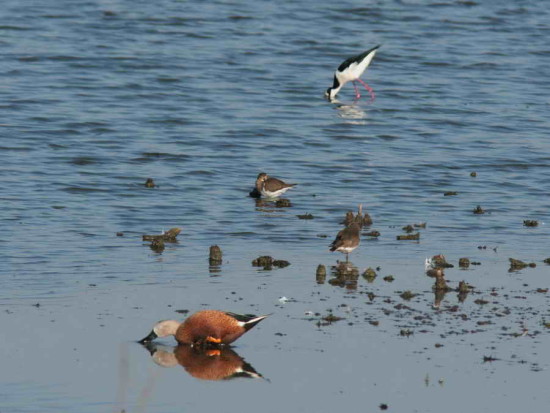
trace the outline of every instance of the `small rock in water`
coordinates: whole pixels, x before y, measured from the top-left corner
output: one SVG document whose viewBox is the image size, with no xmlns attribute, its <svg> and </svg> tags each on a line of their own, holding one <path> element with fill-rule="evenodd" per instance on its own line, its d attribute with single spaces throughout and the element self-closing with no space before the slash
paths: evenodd
<svg viewBox="0 0 550 413">
<path fill-rule="evenodd" d="M 536 263 L 532 262 L 533 263 L 527 263 L 517 259 L 511 258 L 509 258 L 510 264 L 509 272 L 510 271 L 514 271 L 529 267 L 533 268 L 536 267 Z"/>
<path fill-rule="evenodd" d="M 418 232 L 414 234 L 400 235 L 397 236 L 397 240 L 419 240 L 420 238 L 420 233 Z"/>
<path fill-rule="evenodd" d="M 283 260 L 275 260 L 270 256 L 261 256 L 256 259 L 252 261 L 252 265 L 256 267 L 263 267 L 264 270 L 272 270 L 273 267 L 276 267 L 283 268 L 290 265 L 291 264 L 287 261 Z"/>
<path fill-rule="evenodd" d="M 455 266 L 447 262 L 445 256 L 441 254 L 437 255 L 433 256 L 431 260 L 431 264 L 433 268 L 452 268 Z"/>
<path fill-rule="evenodd" d="M 125 235 L 124 234 L 123 232 L 117 232 L 116 235 L 117 237 L 121 237 Z"/>
<path fill-rule="evenodd" d="M 257 198 L 257 199 L 261 198 L 261 192 L 259 192 L 255 187 L 253 190 L 249 192 L 249 196 L 253 198 Z"/>
<path fill-rule="evenodd" d="M 459 193 L 455 191 L 446 191 L 448 192 L 444 192 L 444 196 L 455 196 Z"/>
<path fill-rule="evenodd" d="M 381 235 L 379 231 L 374 230 L 366 233 L 361 234 L 363 235 L 371 237 L 379 237 Z"/>
<path fill-rule="evenodd" d="M 485 214 L 485 210 L 479 205 L 475 207 L 473 211 L 474 214 Z"/>
<path fill-rule="evenodd" d="M 144 185 L 145 185 L 146 188 L 153 188 L 157 186 L 152 178 L 147 178 L 147 179 Z"/>
<path fill-rule="evenodd" d="M 165 244 L 163 240 L 161 239 L 153 239 L 150 245 L 150 248 L 154 251 L 159 253 L 162 252 L 165 248 Z"/>
<path fill-rule="evenodd" d="M 377 272 L 376 274 L 375 270 L 370 267 L 363 272 L 362 276 L 367 282 L 372 283 L 375 279 L 377 276 Z"/>
<path fill-rule="evenodd" d="M 316 280 L 318 284 L 324 284 L 325 280 L 326 280 L 326 268 L 324 265 L 320 264 L 319 264 L 316 271 Z"/>
<path fill-rule="evenodd" d="M 477 172 L 471 172 L 470 175 L 472 177 L 477 177 Z"/>
<path fill-rule="evenodd" d="M 152 241 L 156 239 L 168 242 L 176 242 L 177 237 L 181 231 L 181 229 L 179 228 L 173 228 L 161 234 L 157 235 L 143 235 L 142 237 L 143 241 Z"/>
<path fill-rule="evenodd" d="M 536 220 L 524 220 L 523 223 L 524 226 L 531 227 L 537 227 L 538 225 L 538 221 Z"/>
<path fill-rule="evenodd" d="M 210 265 L 214 266 L 221 265 L 222 261 L 222 251 L 220 247 L 216 245 L 214 245 L 210 247 L 209 256 L 209 261 Z"/>
<path fill-rule="evenodd" d="M 408 301 L 415 297 L 417 294 L 412 293 L 410 290 L 407 290 L 400 294 L 400 297 L 404 300 Z"/>
<path fill-rule="evenodd" d="M 312 214 L 308 213 L 300 215 L 298 215 L 296 216 L 300 219 L 309 220 L 314 219 L 314 216 Z"/>
<path fill-rule="evenodd" d="M 464 268 L 468 268 L 470 265 L 470 260 L 468 258 L 464 257 L 459 259 L 459 267 Z"/>
</svg>

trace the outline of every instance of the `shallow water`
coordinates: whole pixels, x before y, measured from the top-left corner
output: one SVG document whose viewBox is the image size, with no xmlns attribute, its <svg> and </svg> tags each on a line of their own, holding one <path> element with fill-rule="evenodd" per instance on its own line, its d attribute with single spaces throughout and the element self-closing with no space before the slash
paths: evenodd
<svg viewBox="0 0 550 413">
<path fill-rule="evenodd" d="M 3 365 L 1 376 L 2 410 L 13 412 L 74 411 L 282 411 L 378 410 L 383 402 L 394 412 L 541 411 L 550 401 L 545 385 L 548 380 L 548 294 L 536 290 L 548 288 L 548 199 L 550 177 L 548 131 L 549 12 L 531 0 L 511 5 L 470 2 L 315 2 L 214 2 L 198 5 L 177 1 L 52 1 L 26 5 L 8 0 L 0 12 L 1 160 L 2 210 L 0 318 Z M 204 308 L 274 314 L 237 342 L 234 350 L 268 380 L 242 378 L 218 382 L 199 380 L 180 367 L 162 368 L 134 341 L 144 336 L 158 319 L 185 317 L 174 310 Z M 345 213 L 362 202 L 382 236 L 364 240 L 349 259 L 360 270 L 381 267 L 372 284 L 360 277 L 356 289 L 316 283 L 315 271 L 319 262 L 329 267 L 342 257 L 327 251 Z M 376 44 L 383 44 L 364 77 L 377 93 L 375 102 L 353 101 L 353 86 L 345 86 L 334 104 L 322 98 L 340 61 Z M 424 276 L 424 257 L 442 253 L 455 267 L 445 273 L 451 288 L 463 279 L 476 288 L 461 304 L 453 291 L 434 309 L 431 278 Z M 300 185 L 287 193 L 292 208 L 259 207 L 247 194 L 260 170 Z M 168 244 L 162 255 L 152 252 L 140 236 L 181 226 L 178 244 Z M 249 263 L 261 254 L 290 261 L 290 267 L 262 272 Z M 404 225 L 427 221 L 419 242 L 395 240 Z M 218 273 L 208 270 L 208 248 L 215 243 L 223 249 L 225 259 Z M 508 257 L 537 263 L 537 267 L 508 273 Z M 455 266 L 461 256 L 482 263 L 462 271 Z M 330 312 L 346 319 L 325 326 L 321 318 Z M 398 295 L 407 289 L 419 294 L 408 303 Z M 159 187 L 149 190 L 142 185 L 151 176 Z M 539 220 L 538 228 L 523 227 L 524 219 Z M 488 211 L 483 216 L 471 213 L 478 204 Z M 313 221 L 296 218 L 303 213 L 314 214 Z"/>
</svg>

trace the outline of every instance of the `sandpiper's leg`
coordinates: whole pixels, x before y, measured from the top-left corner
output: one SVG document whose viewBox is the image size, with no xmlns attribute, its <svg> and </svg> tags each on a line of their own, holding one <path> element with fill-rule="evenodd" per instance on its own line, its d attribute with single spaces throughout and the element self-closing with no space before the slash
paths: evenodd
<svg viewBox="0 0 550 413">
<path fill-rule="evenodd" d="M 358 89 L 356 84 L 355 81 L 352 81 L 355 91 L 355 98 L 358 99 L 361 97 L 361 96 Z"/>
<path fill-rule="evenodd" d="M 371 96 L 371 101 L 374 101 L 375 99 L 375 94 L 373 89 L 367 84 L 360 79 L 357 79 L 365 88 L 369 93 Z"/>
</svg>

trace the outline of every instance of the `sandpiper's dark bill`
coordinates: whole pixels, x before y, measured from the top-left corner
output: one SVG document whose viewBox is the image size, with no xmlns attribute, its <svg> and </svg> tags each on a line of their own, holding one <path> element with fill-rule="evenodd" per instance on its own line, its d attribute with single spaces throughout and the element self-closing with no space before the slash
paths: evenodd
<svg viewBox="0 0 550 413">
<path fill-rule="evenodd" d="M 354 87 L 356 99 L 359 99 L 361 96 L 354 81 L 359 81 L 371 95 L 371 101 L 374 101 L 375 95 L 372 88 L 360 79 L 360 77 L 365 71 L 371 62 L 376 52 L 380 45 L 356 56 L 346 59 L 338 68 L 334 73 L 333 86 L 328 88 L 324 95 L 330 100 L 334 99 L 337 94 L 345 84 L 351 81 Z"/>
</svg>

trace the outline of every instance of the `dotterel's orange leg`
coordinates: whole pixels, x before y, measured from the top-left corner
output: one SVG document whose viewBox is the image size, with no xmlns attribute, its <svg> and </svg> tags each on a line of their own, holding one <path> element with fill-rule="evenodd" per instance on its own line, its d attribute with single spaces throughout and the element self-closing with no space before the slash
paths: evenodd
<svg viewBox="0 0 550 413">
<path fill-rule="evenodd" d="M 205 340 L 207 342 L 218 344 L 221 344 L 222 342 L 223 341 L 219 338 L 216 338 L 211 336 L 207 336 Z"/>
</svg>

